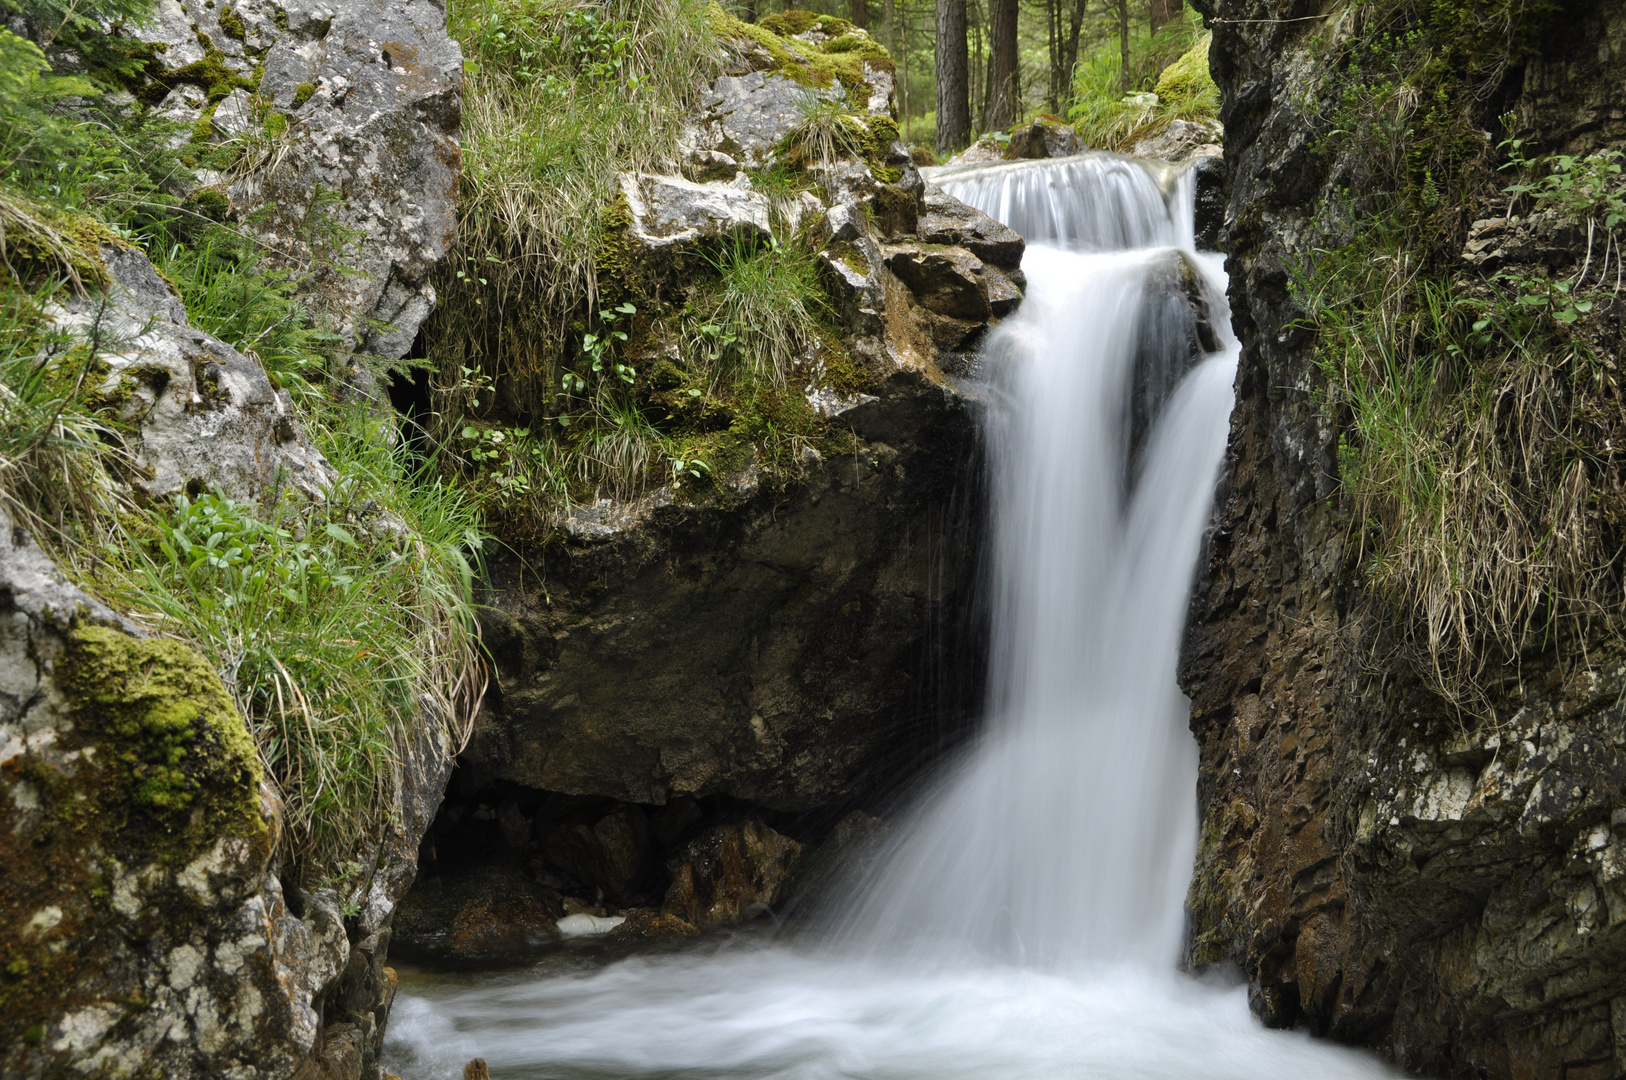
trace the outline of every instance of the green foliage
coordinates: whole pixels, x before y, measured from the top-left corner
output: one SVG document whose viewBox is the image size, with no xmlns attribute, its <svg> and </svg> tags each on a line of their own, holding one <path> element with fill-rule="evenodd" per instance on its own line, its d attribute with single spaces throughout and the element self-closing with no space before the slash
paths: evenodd
<svg viewBox="0 0 1626 1080">
<path fill-rule="evenodd" d="M 1495 712 L 1486 674 L 1566 635 L 1608 632 L 1622 596 L 1618 555 L 1626 508 L 1613 447 L 1626 435 L 1626 415 L 1616 377 L 1582 332 L 1603 293 L 1601 279 L 1587 287 L 1591 250 L 1574 278 L 1560 280 L 1538 265 L 1488 276 L 1466 271 L 1459 258 L 1469 220 L 1505 213 L 1480 105 L 1550 7 L 1491 4 L 1489 22 L 1442 3 L 1417 15 L 1404 8 L 1365 9 L 1318 98 L 1304 103 L 1324 124 L 1317 150 L 1349 180 L 1322 220 L 1327 241 L 1299 272 L 1294 289 L 1317 336 L 1317 360 L 1327 385 L 1327 408 L 1340 427 L 1339 479 L 1354 518 L 1352 553 L 1372 595 L 1401 626 L 1418 668 L 1445 698 L 1472 716 Z M 1528 159 L 1511 139 L 1509 167 L 1525 176 L 1505 194 L 1608 230 L 1619 198 L 1613 157 Z"/>
<path fill-rule="evenodd" d="M 1194 12 L 1187 9 L 1181 19 L 1172 20 L 1155 34 L 1137 26 L 1131 38 L 1131 68 L 1126 76 L 1117 42 L 1105 42 L 1081 58 L 1074 72 L 1074 98 L 1067 117 L 1087 145 L 1095 149 L 1118 150 L 1165 129 L 1172 120 L 1203 121 L 1216 119 L 1220 98 L 1208 70 L 1208 51 L 1211 35 L 1203 32 Z"/>
<path fill-rule="evenodd" d="M 471 570 L 463 548 L 479 545 L 472 510 L 463 495 L 441 483 L 402 484 L 403 462 L 364 411 L 329 411 L 321 435 L 341 478 L 327 502 L 298 511 L 290 504 L 268 522 L 250 508 L 216 496 L 178 497 L 173 508 L 157 517 L 152 541 L 127 532 L 112 551 L 100 579 L 107 593 L 129 609 L 156 613 L 162 628 L 197 643 L 222 672 L 254 733 L 267 768 L 285 795 L 295 846 L 326 863 L 353 849 L 355 836 L 371 833 L 386 814 L 404 731 L 425 707 L 450 723 L 468 713 L 474 632 L 469 617 Z"/>
</svg>

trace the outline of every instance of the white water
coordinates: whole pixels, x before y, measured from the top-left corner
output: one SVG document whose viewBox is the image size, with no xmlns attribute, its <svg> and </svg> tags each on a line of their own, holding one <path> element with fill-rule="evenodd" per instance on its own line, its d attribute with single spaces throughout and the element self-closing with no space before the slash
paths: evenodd
<svg viewBox="0 0 1626 1080">
<path fill-rule="evenodd" d="M 994 557 L 992 650 L 987 730 L 894 830 L 894 840 L 816 941 L 697 949 L 588 968 L 446 979 L 400 996 L 388 1037 L 393 1069 L 410 1078 L 457 1076 L 464 1060 L 484 1055 L 495 1077 L 682 1077 L 1039 1080 L 1050 1078 L 1314 1078 L 1390 1076 L 1373 1058 L 1264 1029 L 1248 1015 L 1244 991 L 1204 986 L 1175 972 L 1196 832 L 1196 752 L 1174 676 L 1184 611 L 1232 408 L 1235 343 L 1198 362 L 1174 389 L 1135 382 L 1135 363 L 1180 372 L 1190 357 L 1162 355 L 1192 337 L 1188 304 L 1166 302 L 1180 252 L 1207 276 L 1220 337 L 1228 342 L 1217 259 L 1193 254 L 1191 191 L 1125 159 L 1096 156 L 1057 162 L 994 166 L 939 176 L 947 191 L 1054 244 L 1027 249 L 1028 298 L 985 349 Z M 1144 444 L 1132 460 L 1127 405 L 1133 393 L 1162 403 Z"/>
</svg>

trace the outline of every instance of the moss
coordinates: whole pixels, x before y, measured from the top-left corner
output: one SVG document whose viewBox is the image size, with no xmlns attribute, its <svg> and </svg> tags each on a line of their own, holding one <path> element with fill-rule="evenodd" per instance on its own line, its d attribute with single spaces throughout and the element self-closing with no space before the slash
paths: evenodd
<svg viewBox="0 0 1626 1080">
<path fill-rule="evenodd" d="M 292 103 L 294 108 L 301 107 L 315 95 L 317 88 L 314 83 L 307 82 L 298 85 L 295 92 Z"/>
<path fill-rule="evenodd" d="M 267 117 L 264 125 L 266 134 L 273 139 L 280 138 L 288 129 L 290 122 L 289 114 L 278 112 L 272 112 Z"/>
<path fill-rule="evenodd" d="M 752 42 L 764 48 L 774 60 L 776 71 L 805 86 L 827 90 L 837 79 L 847 90 L 865 85 L 865 64 L 891 72 L 895 67 L 885 48 L 844 20 L 799 10 L 769 17 L 759 25 L 748 24 L 713 3 L 707 7 L 713 33 L 720 39 Z M 841 47 L 833 51 L 803 42 L 786 40 L 786 33 L 804 33 L 816 24 L 823 31 L 834 34 Z"/>
<path fill-rule="evenodd" d="M 1166 110 L 1172 109 L 1183 119 L 1213 118 L 1218 116 L 1220 101 L 1219 92 L 1210 74 L 1209 53 L 1212 33 L 1203 35 L 1178 59 L 1163 71 L 1154 89 L 1160 104 Z"/>
<path fill-rule="evenodd" d="M 216 101 L 239 88 L 253 90 L 257 84 L 259 71 L 247 78 L 240 76 L 225 64 L 225 53 L 209 47 L 203 59 L 186 65 L 165 75 L 142 93 L 141 98 L 149 104 L 154 104 L 176 85 L 190 83 L 202 87 L 211 101 Z"/>
<path fill-rule="evenodd" d="M 245 41 L 246 37 L 246 28 L 241 18 L 234 8 L 229 7 L 222 10 L 218 18 L 219 25 L 224 33 L 240 42 Z"/>
<path fill-rule="evenodd" d="M 154 823 L 179 834 L 212 836 L 254 828 L 258 822 L 258 793 L 261 771 L 256 748 L 217 674 L 196 651 L 177 641 L 134 638 L 106 627 L 82 627 L 74 632 L 69 663 L 58 665 L 57 679 L 81 723 L 96 736 L 117 775 L 112 786 Z"/>
</svg>

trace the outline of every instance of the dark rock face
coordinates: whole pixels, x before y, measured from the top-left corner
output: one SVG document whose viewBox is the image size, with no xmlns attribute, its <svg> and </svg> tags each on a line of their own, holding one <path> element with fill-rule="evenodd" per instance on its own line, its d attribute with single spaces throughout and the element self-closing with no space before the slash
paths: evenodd
<svg viewBox="0 0 1626 1080">
<path fill-rule="evenodd" d="M 672 883 L 665 898 L 661 914 L 676 917 L 697 928 L 738 923 L 751 917 L 754 907 L 772 908 L 786 896 L 804 852 L 803 846 L 753 819 L 742 823 L 714 828 L 689 843 L 672 862 Z"/>
<path fill-rule="evenodd" d="M 1333 425 L 1316 399 L 1311 334 L 1296 327 L 1287 268 L 1318 239 L 1312 218 L 1341 181 L 1340 164 L 1311 152 L 1312 129 L 1294 103 L 1315 98 L 1311 24 L 1281 20 L 1311 12 L 1224 1 L 1205 6 L 1216 19 L 1212 69 L 1223 93 L 1228 171 L 1222 246 L 1228 254 L 1235 327 L 1244 344 L 1225 480 L 1191 618 L 1180 682 L 1193 699 L 1192 727 L 1202 746 L 1200 852 L 1190 897 L 1192 964 L 1237 963 L 1248 976 L 1254 1008 L 1273 1026 L 1299 1024 L 1341 1040 L 1379 1047 L 1410 1067 L 1436 1075 L 1539 1078 L 1620 1076 L 1626 1069 L 1626 902 L 1619 860 L 1626 840 L 1626 714 L 1620 705 L 1626 665 L 1609 651 L 1529 660 L 1508 688 L 1502 726 L 1466 727 L 1399 666 L 1348 574 Z M 1595 43 L 1620 41 L 1626 22 L 1619 4 L 1592 4 L 1565 18 L 1524 73 L 1522 100 L 1550 149 L 1585 149 L 1617 138 L 1622 90 Z M 1532 230 L 1486 226 L 1470 242 L 1470 254 L 1488 255 Z"/>
<path fill-rule="evenodd" d="M 748 489 L 737 505 L 724 508 L 679 507 L 651 497 L 630 508 L 588 508 L 571 520 L 577 539 L 493 568 L 494 595 L 485 638 L 496 661 L 496 683 L 461 761 L 482 780 L 505 780 L 534 789 L 660 806 L 679 796 L 726 795 L 768 808 L 800 811 L 858 800 L 938 744 L 941 730 L 975 703 L 981 671 L 973 659 L 980 625 L 973 594 L 978 522 L 963 482 L 973 473 L 975 436 L 966 400 L 947 388 L 919 384 L 844 410 L 853 455 L 810 461 L 803 480 L 780 490 Z"/>
</svg>

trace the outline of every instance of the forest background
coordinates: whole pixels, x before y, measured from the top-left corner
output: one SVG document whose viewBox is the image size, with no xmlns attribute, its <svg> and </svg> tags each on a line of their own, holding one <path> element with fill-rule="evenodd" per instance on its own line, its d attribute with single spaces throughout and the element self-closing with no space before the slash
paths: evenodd
<svg viewBox="0 0 1626 1080">
<path fill-rule="evenodd" d="M 1111 130 L 1092 131 L 1102 114 L 1115 115 L 1124 105 L 1144 108 L 1161 72 L 1204 36 L 1196 12 L 1177 0 L 733 0 L 724 5 L 749 22 L 792 8 L 846 18 L 886 46 L 896 63 L 898 106 L 905 141 L 933 147 L 941 154 L 962 149 L 979 135 L 1002 138 L 1009 127 L 1036 113 L 1078 123 L 1087 142 L 1096 147 L 1114 142 Z"/>
</svg>

